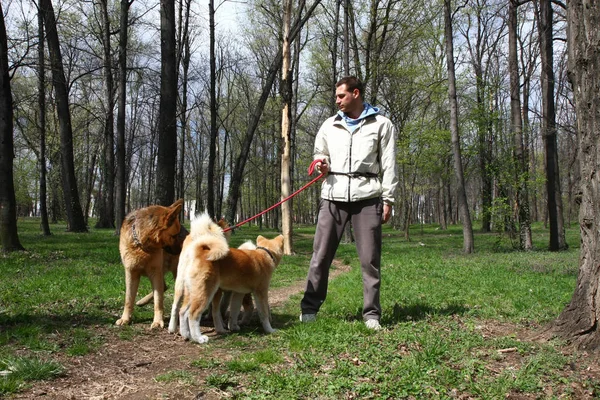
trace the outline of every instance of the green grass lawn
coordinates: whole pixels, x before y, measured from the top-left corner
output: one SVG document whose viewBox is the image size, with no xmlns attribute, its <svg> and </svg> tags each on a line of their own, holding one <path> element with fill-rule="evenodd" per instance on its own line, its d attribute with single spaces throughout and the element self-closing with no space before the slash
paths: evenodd
<svg viewBox="0 0 600 400">
<path fill-rule="evenodd" d="M 414 226 L 409 241 L 386 225 L 382 264 L 382 332 L 367 331 L 361 319 L 362 283 L 354 244 L 341 244 L 336 257 L 353 268 L 330 283 L 328 296 L 314 324 L 298 323 L 300 294 L 296 294 L 282 307 L 273 310 L 273 323 L 278 332 L 272 335 L 235 333 L 207 346 L 204 355 L 182 369 L 155 376 L 157 383 L 178 380 L 185 385 L 196 385 L 194 377 L 202 372 L 206 377 L 199 385 L 217 390 L 232 398 L 440 398 L 574 398 L 585 392 L 592 397 L 600 395 L 600 380 L 573 371 L 574 363 L 585 369 L 577 353 L 567 352 L 560 342 L 537 342 L 523 339 L 522 332 L 533 332 L 557 316 L 572 296 L 578 268 L 579 230 L 575 225 L 568 230 L 569 251 L 557 253 L 547 252 L 547 231 L 540 225 L 534 225 L 534 252 L 516 252 L 507 237 L 494 234 L 475 234 L 475 254 L 462 254 L 462 228 L 456 227 L 443 231 L 434 226 Z M 18 392 L 38 381 L 52 379 L 65 373 L 59 359 L 92 355 L 106 340 L 94 327 L 112 327 L 122 310 L 124 295 L 124 276 L 118 253 L 118 239 L 111 230 L 93 230 L 86 234 L 65 233 L 62 225 L 52 226 L 53 236 L 43 238 L 39 233 L 39 219 L 20 219 L 19 236 L 27 252 L 0 255 L 0 396 Z M 286 256 L 273 276 L 272 288 L 281 288 L 305 279 L 312 248 L 313 227 L 295 228 L 295 256 Z M 232 247 L 260 234 L 270 237 L 277 233 L 245 227 L 231 236 Z M 133 323 L 147 325 L 153 320 L 151 306 L 134 311 Z M 138 329 L 116 329 L 122 341 L 139 335 Z M 232 355 L 226 359 L 210 356 L 216 347 Z M 165 315 L 169 314 L 173 290 L 168 291 Z M 151 289 L 146 278 L 139 289 L 143 295 Z M 170 276 L 167 285 L 174 287 Z"/>
</svg>

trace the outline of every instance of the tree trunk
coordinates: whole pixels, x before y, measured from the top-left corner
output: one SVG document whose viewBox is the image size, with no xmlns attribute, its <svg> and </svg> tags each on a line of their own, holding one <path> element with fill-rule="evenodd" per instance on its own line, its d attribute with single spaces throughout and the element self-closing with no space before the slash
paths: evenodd
<svg viewBox="0 0 600 400">
<path fill-rule="evenodd" d="M 47 179 L 46 156 L 46 93 L 45 66 L 44 25 L 42 13 L 38 10 L 38 106 L 39 110 L 38 119 L 38 127 L 40 138 L 40 154 L 39 158 L 40 166 L 40 206 L 41 228 L 43 236 L 50 236 L 51 234 L 49 223 L 47 203 Z"/>
<path fill-rule="evenodd" d="M 177 87 L 176 45 L 175 40 L 176 27 L 175 20 L 175 0 L 160 0 L 161 26 L 161 73 L 159 119 L 158 130 L 158 145 L 155 200 L 158 204 L 167 206 L 173 203 L 175 195 L 175 178 L 177 154 L 177 136 L 176 121 Z"/>
<path fill-rule="evenodd" d="M 130 4 L 129 0 L 121 0 L 120 15 L 119 50 L 119 58 L 118 56 L 119 70 L 118 105 L 117 122 L 116 170 L 115 216 L 116 221 L 115 225 L 117 234 L 119 234 L 121 226 L 126 214 L 126 144 L 125 137 L 126 101 L 127 65 L 128 22 L 128 15 Z"/>
<path fill-rule="evenodd" d="M 100 192 L 99 216 L 95 228 L 115 228 L 115 222 L 114 204 L 115 166 L 114 143 L 114 85 L 113 70 L 111 48 L 111 35 L 110 22 L 108 8 L 108 0 L 100 0 L 102 20 L 102 38 L 104 65 L 103 67 L 104 77 L 104 98 L 105 108 L 104 131 L 104 148 L 102 153 L 101 164 L 103 179 L 103 186 L 104 190 Z"/>
<path fill-rule="evenodd" d="M 557 335 L 581 349 L 590 350 L 598 349 L 600 345 L 600 286 L 600 204 L 600 180 L 598 155 L 600 150 L 600 93 L 597 88 L 600 83 L 600 49 L 597 45 L 600 41 L 600 26 L 596 23 L 600 18 L 600 7 L 599 3 L 580 0 L 569 0 L 567 4 L 568 27 L 567 31 L 568 47 L 569 78 L 573 86 L 577 124 L 580 159 L 582 199 L 579 217 L 581 236 L 581 245 L 577 283 L 570 303 L 544 333 L 548 338 Z"/>
<path fill-rule="evenodd" d="M 77 182 L 75 174 L 73 143 L 73 136 L 68 98 L 68 93 L 57 29 L 55 16 L 51 0 L 40 0 L 39 5 L 44 17 L 44 21 L 46 29 L 46 38 L 48 45 L 52 70 L 52 79 L 55 92 L 60 134 L 60 152 L 62 172 L 62 182 L 68 226 L 67 230 L 73 232 L 87 232 L 85 221 L 80 202 Z"/>
<path fill-rule="evenodd" d="M 517 186 L 517 193 L 516 197 L 519 228 L 520 249 L 525 250 L 532 250 L 532 241 L 529 210 L 528 191 L 528 183 L 529 179 L 528 168 L 528 157 L 526 153 L 523 138 L 523 125 L 521 115 L 520 88 L 518 63 L 517 52 L 517 5 L 516 0 L 509 0 L 509 60 L 511 107 L 511 128 L 514 138 L 515 169 Z"/>
<path fill-rule="evenodd" d="M 209 151 L 207 171 L 207 211 L 210 216 L 215 217 L 215 201 L 214 197 L 215 191 L 215 181 L 216 145 L 218 132 L 217 123 L 216 84 L 216 65 L 215 42 L 215 15 L 214 0 L 209 0 L 209 20 L 210 42 L 210 118 Z"/>
<path fill-rule="evenodd" d="M 464 181 L 458 124 L 458 109 L 456 89 L 455 69 L 453 47 L 453 35 L 451 9 L 451 0 L 444 0 L 445 37 L 446 45 L 446 52 L 448 76 L 448 92 L 450 111 L 450 125 L 452 148 L 454 159 L 455 174 L 457 183 L 457 195 L 460 219 L 463 225 L 463 251 L 468 254 L 473 253 L 474 249 L 474 241 L 471 221 L 468 206 Z"/>
<path fill-rule="evenodd" d="M 283 54 L 281 71 L 282 75 L 280 88 L 283 102 L 281 128 L 282 143 L 281 160 L 281 199 L 287 198 L 291 193 L 290 135 L 291 129 L 290 129 L 292 94 L 291 63 L 291 44 L 289 40 L 290 27 L 291 23 L 292 0 L 284 0 L 283 36 L 283 41 L 282 50 Z M 285 202 L 281 205 L 282 225 L 282 232 L 284 236 L 284 254 L 289 255 L 293 254 L 292 225 L 292 210 L 291 200 Z"/>
<path fill-rule="evenodd" d="M 7 37 L 3 11 L 0 3 L 0 239 L 3 252 L 24 250 L 19 240 L 17 226 L 16 203 L 13 174 L 14 143 L 13 138 L 13 103 L 9 72 Z"/>
<path fill-rule="evenodd" d="M 546 182 L 547 199 L 550 230 L 549 250 L 554 251 L 562 250 L 567 248 L 565 238 L 560 189 L 560 184 L 558 164 L 556 119 L 554 97 L 554 88 L 552 15 L 553 15 L 551 0 L 540 0 L 539 18 L 540 52 L 541 57 L 542 113 L 542 129 L 545 148 Z"/>
<path fill-rule="evenodd" d="M 350 10 L 350 0 L 339 0 L 344 2 L 344 27 L 343 31 L 344 45 L 343 57 L 344 73 L 345 77 L 350 75 L 350 16 L 349 18 Z"/>
<path fill-rule="evenodd" d="M 180 116 L 181 134 L 179 149 L 180 149 L 178 172 L 178 182 L 179 184 L 177 197 L 180 199 L 185 199 L 185 180 L 184 168 L 186 140 L 189 127 L 188 120 L 188 100 L 187 96 L 188 86 L 188 75 L 191 57 L 190 48 L 189 27 L 189 23 L 191 0 L 185 1 L 185 13 L 181 36 L 182 40 L 180 54 L 182 69 L 182 83 L 181 106 Z M 185 207 L 182 207 L 180 219 L 183 222 L 185 213 Z"/>
</svg>

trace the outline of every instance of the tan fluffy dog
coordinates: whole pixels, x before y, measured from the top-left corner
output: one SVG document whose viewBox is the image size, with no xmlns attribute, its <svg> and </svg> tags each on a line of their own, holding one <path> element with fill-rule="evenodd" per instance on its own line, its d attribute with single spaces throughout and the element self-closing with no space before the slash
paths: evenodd
<svg viewBox="0 0 600 400">
<path fill-rule="evenodd" d="M 154 317 L 151 328 L 164 327 L 163 317 L 164 301 L 164 274 L 170 270 L 176 277 L 176 271 L 173 267 L 172 255 L 168 253 L 165 261 L 165 247 L 177 245 L 177 239 L 181 229 L 179 215 L 184 201 L 180 199 L 168 207 L 155 205 L 139 209 L 130 213 L 125 217 L 120 232 L 119 249 L 125 272 L 126 287 L 125 304 L 122 316 L 115 324 L 124 325 L 130 323 L 141 276 L 147 276 L 152 283 L 154 303 Z"/>
<path fill-rule="evenodd" d="M 267 333 L 274 332 L 269 319 L 268 290 L 272 274 L 282 257 L 283 251 L 283 235 L 270 240 L 258 235 L 256 249 L 230 249 L 224 236 L 223 230 L 204 213 L 192 221 L 190 234 L 185 240 L 179 263 L 169 330 L 172 333 L 176 332 L 179 322 L 181 335 L 185 338 L 200 343 L 208 342 L 208 337 L 202 334 L 200 328 L 200 317 L 219 289 L 232 291 L 229 324 L 229 330 L 239 330 L 238 317 L 243 297 L 247 293 L 253 293 L 263 330 Z M 212 301 L 212 312 L 215 328 L 219 333 L 224 330 L 218 301 Z"/>
</svg>

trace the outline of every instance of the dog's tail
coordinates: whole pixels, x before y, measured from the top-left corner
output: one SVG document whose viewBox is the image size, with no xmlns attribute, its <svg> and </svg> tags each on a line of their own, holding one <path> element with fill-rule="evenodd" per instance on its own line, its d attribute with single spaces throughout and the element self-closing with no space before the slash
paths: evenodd
<svg viewBox="0 0 600 400">
<path fill-rule="evenodd" d="M 190 234 L 192 242 L 197 251 L 201 252 L 206 259 L 212 261 L 220 260 L 228 255 L 229 251 L 229 246 L 222 228 L 218 225 L 205 213 L 203 213 L 192 219 L 191 223 Z"/>
</svg>

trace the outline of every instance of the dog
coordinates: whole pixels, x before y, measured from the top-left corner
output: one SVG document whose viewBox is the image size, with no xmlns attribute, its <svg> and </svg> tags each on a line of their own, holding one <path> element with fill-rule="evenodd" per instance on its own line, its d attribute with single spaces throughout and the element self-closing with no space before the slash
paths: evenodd
<svg viewBox="0 0 600 400">
<path fill-rule="evenodd" d="M 133 211 L 126 216 L 121 227 L 119 245 L 120 253 L 125 272 L 126 290 L 124 309 L 121 318 L 116 321 L 116 325 L 125 325 L 130 323 L 141 276 L 147 276 L 152 283 L 153 293 L 148 296 L 154 299 L 154 316 L 151 328 L 163 328 L 164 296 L 165 285 L 164 276 L 170 270 L 175 278 L 177 274 L 175 259 L 173 255 L 165 252 L 165 247 L 172 247 L 175 254 L 177 252 L 178 240 L 181 230 L 179 217 L 183 204 L 182 198 L 168 207 L 156 205 L 150 206 Z"/>
<path fill-rule="evenodd" d="M 214 298 L 220 288 L 225 291 L 232 291 L 229 324 L 229 331 L 239 331 L 238 318 L 244 294 L 253 293 L 261 323 L 266 333 L 274 333 L 269 317 L 268 292 L 272 273 L 280 262 L 283 254 L 283 234 L 270 240 L 258 235 L 255 249 L 230 249 L 221 228 L 210 219 L 205 213 L 192 220 L 190 234 L 185 240 L 178 267 L 179 271 L 175 286 L 175 292 L 168 332 L 175 333 L 179 325 L 181 335 L 186 339 L 199 343 L 206 343 L 209 339 L 200 331 L 200 316 L 212 300 L 212 311 L 215 330 L 220 333 L 225 331 L 219 307 L 219 300 Z"/>
<path fill-rule="evenodd" d="M 182 224 L 181 227 L 180 232 L 177 236 L 174 245 L 164 247 L 163 260 L 163 269 L 164 275 L 171 271 L 174 280 L 176 279 L 177 273 L 177 268 L 183 243 L 189 232 Z M 144 297 L 136 302 L 136 306 L 145 306 L 153 300 L 154 292 L 152 291 Z M 163 278 L 164 285 L 163 286 L 165 293 L 167 289 L 166 283 Z"/>
</svg>

